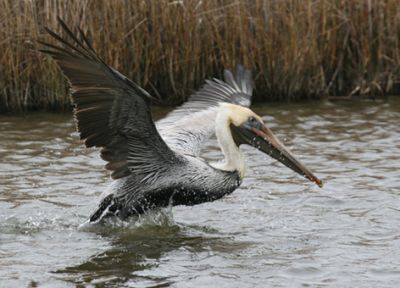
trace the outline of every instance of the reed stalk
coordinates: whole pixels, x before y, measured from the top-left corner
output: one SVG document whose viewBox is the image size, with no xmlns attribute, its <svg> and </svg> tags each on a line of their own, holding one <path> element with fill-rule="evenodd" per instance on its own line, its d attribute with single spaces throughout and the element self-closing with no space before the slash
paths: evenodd
<svg viewBox="0 0 400 288">
<path fill-rule="evenodd" d="M 291 101 L 332 96 L 388 94 L 400 87 L 400 7 L 398 0 L 253 0 L 193 0 L 177 1 L 117 0 L 113 1 L 101 0 L 94 1 L 86 0 L 60 1 L 48 0 L 0 0 L 0 111 L 20 111 L 36 109 L 68 109 L 70 105 L 66 81 L 52 60 L 34 50 L 40 47 L 36 39 L 53 42 L 44 30 L 45 26 L 58 31 L 57 16 L 61 17 L 70 26 L 80 25 L 90 36 L 94 47 L 105 61 L 144 87 L 152 94 L 161 98 L 164 104 L 175 104 L 183 101 L 202 84 L 205 78 L 220 77 L 224 68 L 233 68 L 240 63 L 253 70 L 256 88 L 255 99 L 269 101 Z"/>
</svg>

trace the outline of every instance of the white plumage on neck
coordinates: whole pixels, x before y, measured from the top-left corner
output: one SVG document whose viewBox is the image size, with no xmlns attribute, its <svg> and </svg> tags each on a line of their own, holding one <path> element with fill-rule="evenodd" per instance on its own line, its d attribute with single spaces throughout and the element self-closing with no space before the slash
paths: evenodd
<svg viewBox="0 0 400 288">
<path fill-rule="evenodd" d="M 230 125 L 233 121 L 232 117 L 234 112 L 231 105 L 226 103 L 221 103 L 216 119 L 216 135 L 221 148 L 222 152 L 225 157 L 223 161 L 219 162 L 210 163 L 214 168 L 226 171 L 237 171 L 242 179 L 245 173 L 245 162 L 242 154 L 239 148 L 236 144 L 233 139 L 231 130 Z"/>
</svg>

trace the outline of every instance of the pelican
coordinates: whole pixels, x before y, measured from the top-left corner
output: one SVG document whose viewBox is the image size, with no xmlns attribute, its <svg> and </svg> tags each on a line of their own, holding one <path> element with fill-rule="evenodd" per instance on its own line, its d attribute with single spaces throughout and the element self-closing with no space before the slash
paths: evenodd
<svg viewBox="0 0 400 288">
<path fill-rule="evenodd" d="M 58 19 L 66 38 L 46 28 L 47 32 L 58 42 L 59 46 L 40 41 L 46 48 L 39 50 L 50 55 L 57 63 L 69 81 L 72 88 L 72 101 L 74 105 L 74 114 L 79 134 L 87 147 L 99 147 L 102 160 L 108 161 L 104 168 L 111 171 L 112 182 L 109 189 L 109 193 L 102 197 L 98 207 L 90 217 L 90 222 L 97 222 L 109 217 L 115 217 L 124 220 L 133 215 L 139 215 L 150 210 L 171 205 L 194 205 L 219 199 L 233 192 L 240 185 L 245 174 L 245 164 L 244 157 L 239 147 L 248 144 L 276 159 L 294 171 L 321 186 L 322 182 L 291 153 L 274 135 L 259 116 L 249 109 L 253 87 L 250 72 L 239 65 L 235 74 L 228 70 L 224 72 L 224 81 L 216 79 L 206 81 L 205 85 L 190 97 L 188 101 L 168 114 L 165 118 L 155 123 L 152 119 L 150 104 L 152 97 L 143 89 L 113 68 L 109 66 L 98 56 L 85 35 L 79 27 L 73 33 L 60 18 Z M 200 157 L 201 148 L 207 139 L 215 133 L 225 159 L 215 163 L 208 163 Z"/>
</svg>

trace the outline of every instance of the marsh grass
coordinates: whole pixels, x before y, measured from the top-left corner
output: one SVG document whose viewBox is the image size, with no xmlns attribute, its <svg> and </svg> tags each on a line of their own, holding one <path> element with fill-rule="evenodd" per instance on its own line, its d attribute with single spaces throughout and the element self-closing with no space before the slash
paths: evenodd
<svg viewBox="0 0 400 288">
<path fill-rule="evenodd" d="M 224 67 L 232 68 L 241 63 L 253 70 L 257 100 L 282 100 L 289 101 L 330 96 L 369 95 L 390 93 L 400 82 L 400 6 L 397 0 L 354 0 L 350 1 L 328 0 L 290 0 L 220 1 L 196 0 L 174 1 L 119 0 L 113 1 L 100 0 L 96 1 L 53 1 L 49 0 L 23 1 L 0 0 L 0 111 L 20 111 L 32 109 L 64 109 L 70 106 L 67 83 L 54 63 L 47 57 L 35 51 L 40 46 L 35 40 L 53 41 L 45 34 L 44 26 L 60 32 L 56 19 L 58 15 L 69 25 L 79 25 L 88 32 L 94 47 L 105 61 L 145 87 L 150 93 L 160 98 L 167 104 L 175 104 L 181 102 L 203 83 L 205 78 L 220 76 Z"/>
</svg>

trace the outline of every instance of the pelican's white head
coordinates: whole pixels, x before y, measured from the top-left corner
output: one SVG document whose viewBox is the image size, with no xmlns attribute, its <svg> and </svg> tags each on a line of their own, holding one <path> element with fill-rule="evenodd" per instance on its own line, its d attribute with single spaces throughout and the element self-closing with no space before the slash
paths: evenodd
<svg viewBox="0 0 400 288">
<path fill-rule="evenodd" d="M 230 171 L 238 170 L 240 177 L 244 177 L 245 167 L 243 156 L 238 147 L 244 144 L 250 145 L 276 159 L 291 169 L 310 180 L 314 182 L 321 187 L 322 183 L 314 174 L 296 159 L 293 155 L 275 136 L 270 129 L 266 126 L 261 117 L 248 108 L 237 105 L 226 103 L 221 103 L 216 118 L 216 134 L 223 153 L 226 160 L 222 163 L 212 165 L 219 169 Z"/>
</svg>

